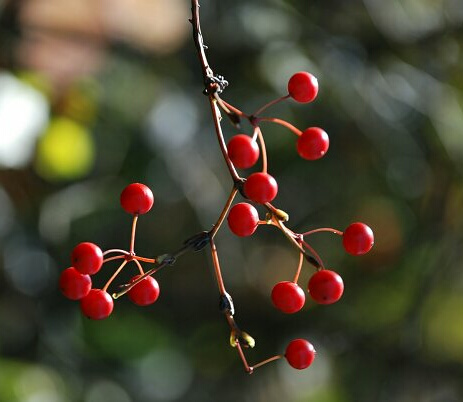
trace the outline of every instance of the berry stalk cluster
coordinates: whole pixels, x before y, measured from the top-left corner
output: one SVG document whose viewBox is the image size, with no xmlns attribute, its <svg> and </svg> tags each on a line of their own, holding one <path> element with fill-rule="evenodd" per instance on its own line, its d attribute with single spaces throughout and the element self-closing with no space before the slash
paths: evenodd
<svg viewBox="0 0 463 402">
<path fill-rule="evenodd" d="M 344 231 L 329 228 L 321 228 L 301 233 L 295 232 L 285 225 L 289 218 L 287 213 L 272 203 L 278 192 L 278 182 L 268 172 L 268 159 L 261 122 L 277 123 L 289 130 L 296 136 L 295 147 L 298 154 L 306 160 L 317 160 L 325 155 L 329 147 L 329 137 L 323 129 L 316 127 L 300 130 L 290 123 L 279 118 L 262 116 L 263 112 L 279 102 L 290 99 L 300 103 L 311 103 L 318 95 L 318 80 L 309 72 L 298 72 L 290 77 L 287 85 L 288 93 L 266 104 L 252 114 L 248 114 L 224 100 L 220 95 L 228 84 L 223 77 L 214 74 L 208 63 L 200 27 L 198 0 L 192 0 L 192 20 L 194 41 L 202 68 L 205 86 L 204 94 L 208 97 L 218 142 L 233 183 L 230 194 L 217 220 L 210 230 L 199 233 L 187 239 L 177 251 L 152 258 L 137 256 L 134 249 L 136 226 L 139 216 L 149 211 L 154 203 L 153 192 L 146 186 L 139 183 L 130 184 L 122 192 L 120 199 L 123 209 L 133 216 L 129 250 L 111 249 L 104 252 L 94 243 L 81 243 L 74 248 L 71 257 L 71 267 L 63 271 L 60 278 L 60 287 L 65 297 L 79 301 L 83 314 L 92 319 L 102 319 L 108 317 L 113 309 L 113 300 L 127 293 L 131 301 L 142 307 L 153 303 L 159 298 L 159 284 L 152 276 L 165 266 L 174 264 L 177 258 L 189 251 L 199 251 L 209 245 L 220 296 L 219 307 L 225 317 L 230 328 L 230 344 L 237 350 L 246 372 L 251 373 L 258 367 L 284 357 L 293 368 L 302 369 L 309 367 L 315 358 L 315 349 L 307 339 L 295 339 L 289 343 L 284 353 L 276 355 L 253 365 L 249 365 L 243 349 L 255 346 L 255 340 L 246 332 L 240 329 L 235 320 L 235 311 L 232 298 L 227 291 L 223 278 L 215 238 L 225 219 L 232 233 L 241 237 L 252 236 L 261 225 L 276 227 L 299 255 L 299 261 L 293 278 L 278 283 L 273 287 L 270 297 L 274 307 L 285 314 L 292 314 L 301 310 L 306 300 L 305 292 L 299 284 L 299 277 L 305 260 L 316 269 L 306 287 L 311 299 L 320 304 L 332 304 L 340 299 L 344 290 L 344 284 L 340 275 L 334 271 L 326 268 L 320 256 L 307 241 L 308 236 L 321 232 L 329 232 L 340 237 L 345 251 L 353 255 L 363 255 L 372 248 L 374 241 L 373 231 L 365 224 L 360 222 L 351 223 Z M 121 263 L 102 289 L 92 289 L 91 275 L 98 273 L 103 264 L 117 259 Z M 252 128 L 252 133 L 239 132 L 226 143 L 221 126 L 221 113 L 227 114 L 234 127 L 239 131 L 241 120 L 247 120 Z M 117 276 L 132 261 L 140 272 L 111 296 L 108 292 L 108 288 Z M 262 168 L 243 176 L 237 171 L 253 168 L 260 159 Z M 255 205 L 261 205 L 266 213 L 264 219 L 260 218 Z M 243 202 L 233 203 L 239 194 L 244 198 Z M 151 268 L 145 271 L 141 263 L 152 264 Z"/>
</svg>

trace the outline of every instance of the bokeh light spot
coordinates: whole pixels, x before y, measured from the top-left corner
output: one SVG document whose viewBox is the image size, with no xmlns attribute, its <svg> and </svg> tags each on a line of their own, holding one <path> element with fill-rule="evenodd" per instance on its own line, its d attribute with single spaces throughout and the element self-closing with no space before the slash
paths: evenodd
<svg viewBox="0 0 463 402">
<path fill-rule="evenodd" d="M 48 180 L 69 180 L 81 178 L 89 173 L 93 166 L 95 154 L 94 142 L 87 128 L 70 119 L 62 117 L 58 117 L 53 119 L 43 137 L 40 139 L 37 150 L 37 155 L 35 167 L 38 174 Z"/>
</svg>

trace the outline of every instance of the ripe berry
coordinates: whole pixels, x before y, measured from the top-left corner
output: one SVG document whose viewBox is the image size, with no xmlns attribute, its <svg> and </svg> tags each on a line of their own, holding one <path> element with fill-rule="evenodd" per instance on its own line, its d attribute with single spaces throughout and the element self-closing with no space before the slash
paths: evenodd
<svg viewBox="0 0 463 402">
<path fill-rule="evenodd" d="M 106 292 L 102 290 L 98 289 L 91 289 L 87 296 L 81 299 L 80 305 L 83 314 L 87 317 L 91 319 L 98 320 L 106 318 L 110 315 L 113 309 L 113 300 L 111 296 Z"/>
<path fill-rule="evenodd" d="M 92 243 L 88 242 L 84 242 L 77 245 L 73 250 L 71 256 L 71 260 L 73 267 L 77 269 L 80 273 L 92 275 L 99 271 L 103 263 L 103 254 L 100 248 L 96 245 Z"/>
<path fill-rule="evenodd" d="M 288 92 L 291 97 L 298 102 L 303 103 L 307 103 L 312 101 L 316 98 L 318 91 L 318 79 L 311 74 L 307 72 L 297 72 L 289 79 L 288 84 Z"/>
<path fill-rule="evenodd" d="M 154 203 L 154 197 L 152 192 L 149 187 L 143 184 L 139 183 L 132 183 L 125 188 L 122 192 L 120 198 L 120 202 L 123 209 L 127 212 L 131 214 L 144 214 L 148 212 L 152 207 Z"/>
<path fill-rule="evenodd" d="M 285 357 L 290 365 L 294 368 L 301 370 L 309 367 L 312 363 L 315 357 L 316 351 L 311 343 L 304 339 L 295 339 L 290 342 L 287 347 L 285 353 Z"/>
<path fill-rule="evenodd" d="M 276 284 L 273 289 L 271 294 L 271 298 L 273 303 L 275 307 L 285 313 L 291 314 L 296 312 L 300 310 L 304 306 L 305 300 L 305 295 L 303 290 L 294 282 L 285 281 Z"/>
<path fill-rule="evenodd" d="M 259 148 L 255 140 L 254 140 L 249 136 L 243 134 L 239 134 L 231 138 L 227 146 L 228 155 L 231 160 L 236 167 L 242 169 L 250 168 L 257 162 L 260 153 Z"/>
<path fill-rule="evenodd" d="M 298 154 L 303 158 L 309 160 L 315 160 L 320 158 L 324 156 L 327 151 L 329 147 L 329 138 L 326 132 L 320 128 L 316 127 L 310 127 L 305 130 L 298 139 L 296 145 Z"/>
<path fill-rule="evenodd" d="M 79 272 L 73 266 L 64 270 L 61 274 L 59 280 L 59 287 L 64 296 L 72 300 L 78 300 L 86 296 L 89 292 L 92 284 L 90 276 Z"/>
<path fill-rule="evenodd" d="M 356 255 L 361 255 L 367 253 L 372 247 L 374 243 L 374 235 L 372 229 L 368 226 L 363 223 L 358 222 L 350 224 L 343 234 L 343 245 L 345 249 L 349 254 Z"/>
<path fill-rule="evenodd" d="M 336 272 L 329 270 L 323 269 L 316 272 L 310 279 L 308 285 L 308 290 L 313 300 L 320 304 L 331 304 L 337 302 L 342 296 L 344 289 L 344 285 L 341 277 Z"/>
<path fill-rule="evenodd" d="M 140 306 L 145 306 L 154 303 L 158 299 L 160 292 L 159 286 L 157 281 L 151 276 L 147 276 L 140 282 L 131 289 L 128 293 L 130 300 L 134 303 Z M 132 282 L 136 280 L 141 275 L 138 275 L 132 278 Z"/>
<path fill-rule="evenodd" d="M 278 186 L 276 181 L 271 175 L 261 172 L 257 172 L 259 173 L 254 173 L 249 176 L 243 186 L 244 192 L 248 198 L 258 203 L 264 204 L 264 203 L 272 201 L 276 197 L 278 190 Z"/>
<path fill-rule="evenodd" d="M 231 231 L 238 236 L 244 237 L 252 235 L 255 231 L 258 225 L 259 218 L 257 210 L 252 205 L 242 202 L 244 203 L 239 203 L 233 206 L 230 210 L 227 220 Z"/>
</svg>

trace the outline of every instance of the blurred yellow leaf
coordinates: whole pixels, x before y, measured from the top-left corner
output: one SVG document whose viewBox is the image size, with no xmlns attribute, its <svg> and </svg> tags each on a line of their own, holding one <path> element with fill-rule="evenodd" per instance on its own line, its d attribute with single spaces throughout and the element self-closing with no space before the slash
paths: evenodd
<svg viewBox="0 0 463 402">
<path fill-rule="evenodd" d="M 80 178 L 88 174 L 93 167 L 95 155 L 95 147 L 91 134 L 87 128 L 70 119 L 62 117 L 57 117 L 52 119 L 48 128 L 38 143 L 35 167 L 38 174 L 45 179 L 53 181 L 58 180 L 71 180 Z"/>
</svg>

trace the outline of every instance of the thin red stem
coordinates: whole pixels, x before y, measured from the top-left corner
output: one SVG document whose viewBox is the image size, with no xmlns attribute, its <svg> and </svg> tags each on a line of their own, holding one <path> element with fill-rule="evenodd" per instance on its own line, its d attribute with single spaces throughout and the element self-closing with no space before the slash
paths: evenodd
<svg viewBox="0 0 463 402">
<path fill-rule="evenodd" d="M 216 234 L 220 228 L 223 222 L 238 191 L 238 189 L 234 186 L 218 219 L 210 233 L 211 238 L 213 238 Z"/>
<path fill-rule="evenodd" d="M 120 256 L 115 256 L 107 258 L 103 260 L 103 264 L 110 261 L 118 259 L 125 259 L 126 257 L 126 255 L 118 255 Z"/>
<path fill-rule="evenodd" d="M 284 357 L 283 355 L 276 355 L 272 357 L 271 357 L 256 364 L 249 368 L 252 370 L 253 370 L 266 364 L 270 363 L 270 362 L 278 360 Z"/>
<path fill-rule="evenodd" d="M 103 252 L 103 256 L 104 256 L 111 253 L 120 253 L 125 255 L 129 255 L 130 253 L 124 250 L 120 249 L 110 249 Z"/>
<path fill-rule="evenodd" d="M 289 98 L 290 97 L 289 93 L 288 95 L 283 96 L 273 100 L 263 106 L 254 113 L 253 112 L 253 116 L 257 116 L 265 110 L 270 107 L 280 102 Z"/>
<path fill-rule="evenodd" d="M 225 106 L 225 107 L 237 115 L 244 118 L 249 119 L 249 116 L 245 113 L 239 109 L 230 104 L 221 98 L 216 98 L 218 102 L 221 107 Z"/>
<path fill-rule="evenodd" d="M 152 264 L 156 263 L 156 260 L 154 259 L 148 258 L 137 256 L 136 255 L 131 258 L 134 260 L 136 260 L 149 263 L 154 263 Z"/>
<path fill-rule="evenodd" d="M 294 283 L 297 284 L 301 271 L 304 259 L 304 254 L 302 253 L 298 254 L 300 255 L 298 266 L 295 276 L 293 280 Z"/>
<path fill-rule="evenodd" d="M 137 279 L 130 283 L 125 285 L 124 289 L 118 292 L 112 294 L 113 299 L 117 299 L 122 296 L 128 292 L 135 286 L 148 276 L 150 276 L 154 274 L 157 270 L 161 268 L 162 267 L 155 267 L 146 272 L 139 277 Z"/>
<path fill-rule="evenodd" d="M 143 275 L 144 273 L 144 271 L 140 263 L 137 259 L 134 259 L 134 261 L 138 267 L 140 274 Z"/>
<path fill-rule="evenodd" d="M 343 236 L 343 232 L 332 228 L 319 228 L 301 234 L 304 236 L 306 236 L 319 232 L 329 232 L 333 233 L 337 235 Z"/>
<path fill-rule="evenodd" d="M 256 131 L 260 144 L 261 148 L 262 160 L 262 171 L 263 173 L 267 173 L 267 164 L 268 166 L 267 159 L 267 154 L 266 150 L 265 141 L 262 132 L 258 126 L 255 127 L 255 133 Z"/>
<path fill-rule="evenodd" d="M 236 343 L 236 348 L 240 357 L 242 361 L 246 372 L 250 374 L 252 374 L 253 370 L 249 365 L 247 361 L 241 346 L 239 341 L 237 338 Z"/>
<path fill-rule="evenodd" d="M 222 131 L 220 120 L 221 120 L 220 111 L 218 108 L 217 103 L 213 96 L 209 96 L 209 100 L 213 119 L 215 128 L 216 134 L 220 148 L 230 174 L 234 182 L 241 181 L 241 177 L 238 174 L 232 162 L 228 156 L 226 145 Z"/>
<path fill-rule="evenodd" d="M 299 242 L 296 240 L 294 232 L 292 231 L 284 225 L 284 223 L 277 219 L 278 218 L 273 217 L 272 221 L 274 225 L 278 227 L 283 233 L 290 242 L 295 247 L 301 252 L 305 254 L 305 251 Z M 276 209 L 268 203 L 264 204 L 268 207 L 270 207 L 274 210 Z"/>
<path fill-rule="evenodd" d="M 128 262 L 126 259 L 125 261 L 123 261 L 119 267 L 115 272 L 104 286 L 102 289 L 105 293 L 109 286 L 112 282 L 117 276 Z"/>
<path fill-rule="evenodd" d="M 130 249 L 129 253 L 131 254 L 135 254 L 134 253 L 135 237 L 137 221 L 138 219 L 138 214 L 135 214 L 133 218 L 132 225 L 131 235 L 130 244 Z"/>
<path fill-rule="evenodd" d="M 259 121 L 263 121 L 275 123 L 283 126 L 287 128 L 299 137 L 302 133 L 303 132 L 288 122 L 284 120 L 278 118 L 268 117 L 261 117 L 256 119 L 258 125 Z"/>
<path fill-rule="evenodd" d="M 226 291 L 221 272 L 220 265 L 218 257 L 217 249 L 213 238 L 211 238 L 210 242 L 212 259 L 219 291 L 221 295 L 225 295 Z"/>
</svg>

